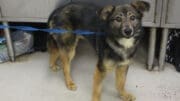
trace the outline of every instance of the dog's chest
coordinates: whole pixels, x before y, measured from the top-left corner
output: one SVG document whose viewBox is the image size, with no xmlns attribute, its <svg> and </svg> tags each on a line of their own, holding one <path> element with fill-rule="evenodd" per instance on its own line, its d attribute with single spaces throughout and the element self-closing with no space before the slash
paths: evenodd
<svg viewBox="0 0 180 101">
<path fill-rule="evenodd" d="M 127 38 L 129 39 L 125 38 L 118 38 L 120 39 L 115 39 L 116 42 L 114 42 L 111 40 L 107 39 L 108 46 L 119 56 L 123 59 L 125 59 L 129 58 L 129 56 L 132 52 L 133 54 L 135 44 L 133 43 L 135 43 L 135 39 L 133 38 Z"/>
<path fill-rule="evenodd" d="M 118 39 L 117 42 L 125 48 L 127 49 L 133 47 L 134 45 L 134 43 L 135 39 L 133 38 L 128 38 L 130 39 L 124 38 L 120 38 L 122 39 Z"/>
</svg>

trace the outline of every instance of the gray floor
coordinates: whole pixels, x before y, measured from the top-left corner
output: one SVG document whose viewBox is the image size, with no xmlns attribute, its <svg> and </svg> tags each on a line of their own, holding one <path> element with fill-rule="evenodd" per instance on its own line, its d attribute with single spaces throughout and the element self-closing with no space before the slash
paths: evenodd
<svg viewBox="0 0 180 101">
<path fill-rule="evenodd" d="M 51 71 L 48 66 L 48 53 L 34 53 L 34 54 L 22 57 L 14 63 L 8 63 L 0 64 L 0 101 L 90 101 L 91 97 L 92 87 L 92 81 L 93 73 L 97 58 L 92 48 L 85 42 L 78 47 L 76 57 L 72 64 L 72 72 L 73 78 L 76 83 L 78 87 L 77 91 L 71 91 L 67 90 L 64 83 L 62 70 L 56 73 Z M 180 97 L 180 74 L 175 71 L 174 67 L 168 64 L 166 66 L 165 71 L 159 72 L 156 71 L 150 72 L 145 69 L 143 62 L 146 58 L 140 57 L 142 58 L 136 57 L 135 60 L 138 60 L 131 65 L 128 74 L 126 86 L 127 90 L 135 95 L 137 99 L 136 101 L 179 101 Z M 108 75 L 104 82 L 102 97 L 102 101 L 121 101 L 116 90 L 115 89 L 114 84 L 113 73 Z M 137 56 L 142 56 L 143 52 L 139 52 L 142 54 Z"/>
</svg>

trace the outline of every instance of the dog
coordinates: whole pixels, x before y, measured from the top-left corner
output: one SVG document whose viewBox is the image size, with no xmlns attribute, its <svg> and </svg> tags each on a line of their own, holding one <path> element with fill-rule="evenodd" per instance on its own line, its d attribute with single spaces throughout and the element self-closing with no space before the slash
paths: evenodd
<svg viewBox="0 0 180 101">
<path fill-rule="evenodd" d="M 50 56 L 50 66 L 55 72 L 58 68 L 56 63 L 58 59 L 61 61 L 61 65 L 63 69 L 65 79 L 67 88 L 71 90 L 76 90 L 77 88 L 73 81 L 70 73 L 71 69 L 70 68 L 71 62 L 75 54 L 76 47 L 79 40 L 84 38 L 84 37 L 70 32 L 74 30 L 79 29 L 83 29 L 92 31 L 97 32 L 103 32 L 103 35 L 98 35 L 97 40 L 98 59 L 97 64 L 95 71 L 93 85 L 93 90 L 92 101 L 100 101 L 101 96 L 102 82 L 108 72 L 115 69 L 116 77 L 116 87 L 123 101 L 134 101 L 135 97 L 127 92 L 124 87 L 125 85 L 126 77 L 131 59 L 133 58 L 139 42 L 143 34 L 142 31 L 142 23 L 143 14 L 150 9 L 150 3 L 143 1 L 135 1 L 131 3 L 123 5 L 110 5 L 103 7 L 98 6 L 93 4 L 85 3 L 71 3 L 61 7 L 57 8 L 51 15 L 48 22 L 49 28 L 62 28 L 70 31 L 63 34 L 57 34 L 51 33 L 48 38 L 48 48 Z"/>
</svg>

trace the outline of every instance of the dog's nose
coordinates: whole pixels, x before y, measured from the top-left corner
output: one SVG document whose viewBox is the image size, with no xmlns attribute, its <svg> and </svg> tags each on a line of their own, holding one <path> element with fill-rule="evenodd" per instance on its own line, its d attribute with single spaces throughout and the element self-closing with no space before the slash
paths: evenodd
<svg viewBox="0 0 180 101">
<path fill-rule="evenodd" d="M 130 36 L 132 33 L 132 29 L 128 28 L 126 28 L 125 30 L 124 28 L 124 33 L 128 36 Z"/>
</svg>

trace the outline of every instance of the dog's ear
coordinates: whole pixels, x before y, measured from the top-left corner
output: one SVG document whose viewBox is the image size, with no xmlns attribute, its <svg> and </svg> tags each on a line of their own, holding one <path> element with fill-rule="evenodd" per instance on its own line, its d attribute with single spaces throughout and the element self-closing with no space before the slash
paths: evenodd
<svg viewBox="0 0 180 101">
<path fill-rule="evenodd" d="M 96 12 L 98 16 L 99 16 L 101 20 L 107 20 L 108 16 L 113 12 L 113 10 L 115 7 L 111 5 L 110 5 L 103 7 L 103 8 Z"/>
<path fill-rule="evenodd" d="M 131 3 L 131 6 L 141 13 L 143 14 L 143 12 L 148 11 L 149 11 L 150 7 L 150 4 L 148 2 L 144 1 L 135 1 Z"/>
</svg>

